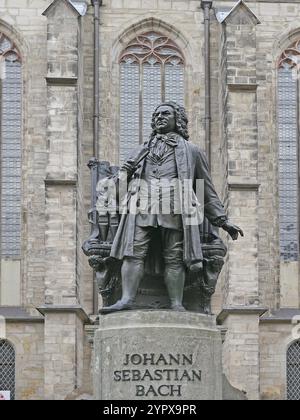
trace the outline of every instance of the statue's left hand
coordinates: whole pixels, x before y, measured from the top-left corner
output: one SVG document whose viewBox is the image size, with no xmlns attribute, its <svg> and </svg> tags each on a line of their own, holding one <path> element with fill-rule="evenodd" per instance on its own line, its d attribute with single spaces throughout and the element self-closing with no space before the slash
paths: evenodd
<svg viewBox="0 0 300 420">
<path fill-rule="evenodd" d="M 244 234 L 243 231 L 237 226 L 228 221 L 226 221 L 222 226 L 223 229 L 229 233 L 229 234 L 233 240 L 237 240 L 239 235 L 240 234 L 243 238 Z"/>
</svg>

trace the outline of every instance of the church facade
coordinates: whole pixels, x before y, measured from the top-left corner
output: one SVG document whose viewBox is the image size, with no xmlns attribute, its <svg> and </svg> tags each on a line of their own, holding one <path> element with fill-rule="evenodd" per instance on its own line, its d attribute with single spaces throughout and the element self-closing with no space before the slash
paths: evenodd
<svg viewBox="0 0 300 420">
<path fill-rule="evenodd" d="M 105 0 L 101 1 L 37 0 L 0 0 L 0 309 L 0 390 L 10 390 L 13 399 L 71 399 L 92 395 L 92 325 L 101 303 L 94 284 L 93 273 L 81 248 L 91 231 L 87 216 L 91 203 L 91 185 L 88 161 L 96 156 L 115 165 L 122 163 L 130 151 L 149 137 L 152 110 L 163 100 L 174 100 L 186 107 L 189 118 L 190 141 L 206 150 L 216 188 L 230 218 L 244 230 L 244 237 L 235 244 L 222 234 L 229 251 L 213 302 L 213 311 L 223 335 L 223 370 L 231 384 L 246 394 L 248 399 L 300 399 L 300 322 L 299 211 L 299 114 L 300 0 L 201 1 L 197 0 Z M 99 17 L 94 13 L 99 6 Z"/>
</svg>

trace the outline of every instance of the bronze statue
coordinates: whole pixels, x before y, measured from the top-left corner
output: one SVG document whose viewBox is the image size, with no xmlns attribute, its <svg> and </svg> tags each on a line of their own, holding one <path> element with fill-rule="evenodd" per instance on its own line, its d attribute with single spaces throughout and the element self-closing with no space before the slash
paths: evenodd
<svg viewBox="0 0 300 420">
<path fill-rule="evenodd" d="M 158 106 L 153 115 L 151 137 L 135 155 L 124 164 L 119 173 L 126 172 L 129 183 L 126 201 L 129 211 L 123 212 L 110 241 L 102 241 L 102 244 L 110 243 L 110 254 L 105 257 L 106 265 L 101 256 L 96 257 L 90 240 L 85 243 L 84 250 L 90 258 L 90 263 L 100 274 L 102 287 L 110 282 L 112 270 L 115 271 L 119 261 L 121 265 L 121 278 L 122 286 L 120 299 L 111 305 L 104 306 L 101 312 L 110 312 L 133 308 L 134 302 L 141 282 L 144 277 L 147 260 L 152 259 L 152 269 L 154 273 L 159 249 L 161 264 L 158 270 L 163 271 L 163 276 L 172 310 L 184 311 L 183 300 L 187 277 L 197 279 L 199 288 L 201 288 L 204 301 L 202 308 L 207 314 L 210 310 L 210 299 L 215 290 L 216 281 L 222 267 L 226 249 L 214 227 L 220 227 L 229 233 L 233 240 L 238 239 L 239 234 L 243 236 L 242 230 L 228 221 L 226 214 L 212 183 L 205 155 L 198 147 L 189 142 L 188 121 L 184 108 L 173 102 L 167 102 Z M 186 180 L 190 180 L 194 188 L 197 180 L 203 180 L 203 204 L 199 201 L 195 190 L 189 195 L 194 213 L 199 216 L 198 222 L 190 223 L 190 215 L 183 204 L 183 186 Z M 162 204 L 165 195 L 169 196 L 170 211 L 162 212 Z M 101 242 L 100 228 L 92 240 Z M 107 179 L 119 180 L 116 174 L 109 176 L 109 169 Z M 205 221 L 200 215 L 204 207 Z M 114 276 L 116 285 L 118 276 Z M 99 220 L 94 223 L 99 226 Z"/>
</svg>

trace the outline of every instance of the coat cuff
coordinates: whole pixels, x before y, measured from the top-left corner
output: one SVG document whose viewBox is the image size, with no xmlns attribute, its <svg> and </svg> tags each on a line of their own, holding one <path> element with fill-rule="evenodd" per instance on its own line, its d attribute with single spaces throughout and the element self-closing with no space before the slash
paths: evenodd
<svg viewBox="0 0 300 420">
<path fill-rule="evenodd" d="M 218 227 L 222 227 L 227 221 L 228 220 L 227 216 L 222 216 L 217 218 L 211 223 L 214 225 Z"/>
</svg>

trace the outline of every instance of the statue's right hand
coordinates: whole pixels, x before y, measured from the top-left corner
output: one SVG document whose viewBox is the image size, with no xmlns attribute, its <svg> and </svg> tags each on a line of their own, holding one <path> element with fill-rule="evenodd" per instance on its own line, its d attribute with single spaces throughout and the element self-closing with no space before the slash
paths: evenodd
<svg viewBox="0 0 300 420">
<path fill-rule="evenodd" d="M 131 174 L 137 169 L 134 164 L 136 162 L 132 159 L 127 160 L 123 165 L 122 164 L 121 170 L 126 171 L 127 171 L 128 174 Z"/>
</svg>

